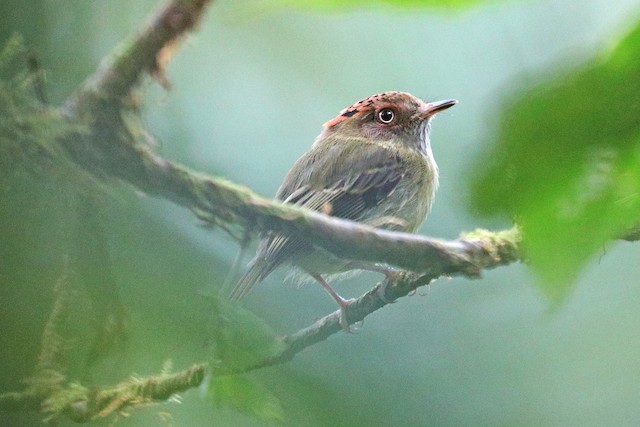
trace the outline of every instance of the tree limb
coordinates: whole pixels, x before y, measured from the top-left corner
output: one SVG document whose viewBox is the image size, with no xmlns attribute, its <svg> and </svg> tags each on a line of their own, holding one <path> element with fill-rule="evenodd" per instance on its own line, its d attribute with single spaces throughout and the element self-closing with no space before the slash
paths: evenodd
<svg viewBox="0 0 640 427">
<path fill-rule="evenodd" d="M 163 401 L 180 392 L 196 387 L 202 383 L 205 374 L 206 364 L 194 364 L 190 368 L 174 374 L 163 374 L 141 378 L 134 378 L 126 380 L 112 387 L 107 387 L 95 392 L 82 388 L 78 388 L 78 395 L 65 406 L 64 414 L 76 422 L 85 422 L 104 417 L 123 410 L 128 407 L 135 407 L 157 401 Z M 66 398 L 62 394 L 56 398 Z"/>
<path fill-rule="evenodd" d="M 157 70 L 158 57 L 168 44 L 173 45 L 183 32 L 191 28 L 198 20 L 207 2 L 203 0 L 177 0 L 167 4 L 157 13 L 142 33 L 115 52 L 62 108 L 63 115 L 81 130 L 65 136 L 61 143 L 75 162 L 95 175 L 121 179 L 151 195 L 165 198 L 190 209 L 210 225 L 232 225 L 259 232 L 272 231 L 302 235 L 337 256 L 365 262 L 382 262 L 404 269 L 421 272 L 429 272 L 434 261 L 450 266 L 444 271 L 465 269 L 468 275 L 477 275 L 478 269 L 465 255 L 465 245 L 406 233 L 386 231 L 317 213 L 263 198 L 246 188 L 223 179 L 200 174 L 156 154 L 148 142 L 148 134 L 137 119 L 132 106 L 125 102 L 125 98 L 139 81 L 143 72 Z"/>
</svg>

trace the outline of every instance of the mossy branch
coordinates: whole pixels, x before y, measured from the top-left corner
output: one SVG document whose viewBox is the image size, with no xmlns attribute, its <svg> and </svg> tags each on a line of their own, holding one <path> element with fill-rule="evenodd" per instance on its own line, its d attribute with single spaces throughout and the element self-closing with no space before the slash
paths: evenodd
<svg viewBox="0 0 640 427">
<path fill-rule="evenodd" d="M 195 364 L 188 369 L 172 374 L 164 373 L 143 378 L 131 378 L 111 387 L 107 387 L 97 390 L 88 388 L 76 383 L 71 383 L 45 393 L 37 393 L 32 390 L 0 394 L 0 410 L 34 410 L 41 409 L 46 416 L 45 420 L 51 422 L 65 417 L 79 423 L 83 423 L 117 414 L 128 408 L 132 408 L 144 406 L 154 402 L 165 401 L 180 392 L 196 387 L 202 383 L 207 368 L 207 364 Z"/>
<path fill-rule="evenodd" d="M 164 401 L 181 392 L 198 386 L 204 379 L 206 364 L 195 364 L 186 370 L 172 374 L 162 374 L 141 378 L 132 378 L 124 381 L 112 387 L 107 387 L 97 391 L 93 391 L 80 386 L 70 387 L 57 393 L 48 400 L 55 400 L 56 405 L 51 405 L 60 409 L 55 415 L 56 417 L 64 415 L 77 422 L 87 422 L 99 418 L 103 418 L 121 411 L 128 407 L 136 407 L 159 401 Z"/>
</svg>

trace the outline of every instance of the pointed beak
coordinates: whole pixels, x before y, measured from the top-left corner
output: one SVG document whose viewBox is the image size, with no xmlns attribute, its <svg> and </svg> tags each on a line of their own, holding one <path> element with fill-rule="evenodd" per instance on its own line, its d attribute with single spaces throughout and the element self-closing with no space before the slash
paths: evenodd
<svg viewBox="0 0 640 427">
<path fill-rule="evenodd" d="M 426 104 L 426 108 L 421 114 L 425 119 L 433 116 L 437 113 L 444 110 L 449 108 L 454 105 L 458 103 L 458 101 L 454 99 L 450 99 L 446 100 L 438 101 Z"/>
</svg>

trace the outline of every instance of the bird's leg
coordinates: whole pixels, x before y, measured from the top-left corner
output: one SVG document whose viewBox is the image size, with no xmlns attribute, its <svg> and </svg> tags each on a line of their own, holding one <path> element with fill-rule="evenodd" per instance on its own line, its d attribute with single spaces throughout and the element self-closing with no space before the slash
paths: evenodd
<svg viewBox="0 0 640 427">
<path fill-rule="evenodd" d="M 384 303 L 388 304 L 395 303 L 395 300 L 389 300 L 385 295 L 387 284 L 393 282 L 399 270 L 391 268 L 381 266 L 374 264 L 369 264 L 355 261 L 350 263 L 346 266 L 350 269 L 358 269 L 362 270 L 375 272 L 383 274 L 385 276 L 386 280 L 382 282 L 382 285 L 377 288 L 376 292 L 378 296 Z"/>
<path fill-rule="evenodd" d="M 320 274 L 314 273 L 309 272 L 310 276 L 314 278 L 318 283 L 320 283 L 325 290 L 340 307 L 340 316 L 339 321 L 342 328 L 347 332 L 351 332 L 347 318 L 347 307 L 355 301 L 355 299 L 346 299 L 342 297 L 336 292 L 332 289 L 330 285 L 322 278 Z"/>
</svg>

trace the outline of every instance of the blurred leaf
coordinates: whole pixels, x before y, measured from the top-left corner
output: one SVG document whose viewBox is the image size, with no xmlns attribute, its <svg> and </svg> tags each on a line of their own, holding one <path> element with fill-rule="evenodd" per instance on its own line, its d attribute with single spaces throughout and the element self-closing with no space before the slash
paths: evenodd
<svg viewBox="0 0 640 427">
<path fill-rule="evenodd" d="M 277 397 L 264 387 L 242 375 L 227 375 L 231 372 L 242 372 L 282 353 L 286 347 L 283 341 L 277 337 L 264 321 L 249 311 L 220 297 L 211 295 L 214 306 L 212 311 L 214 323 L 213 328 L 213 359 L 211 363 L 213 370 L 213 377 L 209 385 L 209 394 L 216 404 L 227 404 L 245 413 L 253 415 L 264 420 L 284 420 L 284 412 Z"/>
<path fill-rule="evenodd" d="M 229 303 L 225 300 L 213 297 L 217 307 L 214 311 L 215 321 L 213 337 L 214 343 L 214 360 L 211 366 L 216 366 L 219 372 L 238 372 L 254 366 L 281 353 L 287 346 L 278 338 L 264 321 L 249 311 L 237 305 Z"/>
<path fill-rule="evenodd" d="M 254 416 L 262 420 L 267 420 L 284 421 L 284 411 L 280 403 L 279 399 L 263 386 L 241 375 L 224 375 L 213 377 L 209 385 L 209 395 L 216 404 L 226 404 L 234 407 L 243 412 Z"/>
<path fill-rule="evenodd" d="M 602 251 L 606 241 L 620 235 L 640 220 L 640 27 L 636 27 L 605 59 L 593 61 L 582 69 L 534 88 L 504 107 L 505 113 L 496 142 L 476 163 L 472 189 L 473 206 L 482 214 L 514 214 L 524 233 L 523 243 L 529 263 L 540 278 L 543 292 L 558 303 L 567 292 L 580 271 L 594 254 Z"/>
<path fill-rule="evenodd" d="M 392 6 L 402 8 L 414 8 L 418 7 L 441 8 L 463 8 L 487 2 L 489 0 L 354 0 L 350 1 L 338 0 L 297 0 L 293 1 L 289 0 L 287 2 L 296 7 L 307 7 L 315 9 L 334 10 L 355 9 L 364 7 L 369 8 L 373 6 Z"/>
</svg>

